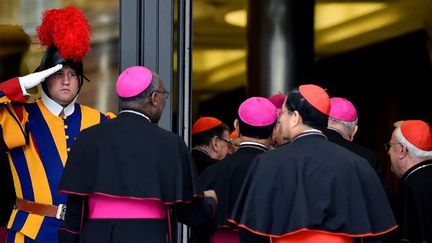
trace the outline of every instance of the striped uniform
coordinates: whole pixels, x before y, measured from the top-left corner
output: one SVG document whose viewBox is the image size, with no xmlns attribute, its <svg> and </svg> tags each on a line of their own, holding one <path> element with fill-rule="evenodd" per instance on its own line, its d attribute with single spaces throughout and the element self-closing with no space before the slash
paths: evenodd
<svg viewBox="0 0 432 243">
<path fill-rule="evenodd" d="M 102 113 L 86 106 L 76 104 L 73 113 L 67 117 L 59 117 L 50 112 L 41 99 L 33 103 L 26 103 L 18 79 L 16 78 L 0 84 L 0 134 L 8 150 L 8 157 L 10 164 L 17 198 L 39 203 L 53 205 L 66 204 L 66 195 L 58 194 L 58 186 L 67 158 L 68 153 L 73 142 L 80 131 L 93 125 L 97 124 L 106 119 Z M 7 242 L 42 242 L 46 243 L 57 242 L 59 226 L 63 225 L 63 221 L 50 217 L 46 217 L 14 209 L 12 213 L 7 227 L 9 231 Z"/>
</svg>

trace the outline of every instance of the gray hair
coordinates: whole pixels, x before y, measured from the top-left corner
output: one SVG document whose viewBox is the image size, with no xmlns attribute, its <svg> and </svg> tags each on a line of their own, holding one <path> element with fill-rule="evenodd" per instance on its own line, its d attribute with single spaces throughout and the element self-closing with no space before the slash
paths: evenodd
<svg viewBox="0 0 432 243">
<path fill-rule="evenodd" d="M 358 118 L 355 119 L 355 120 L 351 122 L 340 120 L 339 120 L 329 117 L 329 121 L 331 121 L 342 124 L 343 125 L 348 128 L 351 132 L 354 132 L 356 125 L 357 127 L 358 122 Z"/>
<path fill-rule="evenodd" d="M 358 124 L 358 119 L 355 120 L 351 122 L 339 120 L 329 117 L 328 128 L 329 128 L 336 131 L 342 135 L 345 139 L 350 140 L 352 140 L 352 138 L 350 139 L 350 136 L 353 135 L 356 130 L 357 122 Z"/>
<path fill-rule="evenodd" d="M 158 90 L 159 90 L 160 85 L 159 80 L 161 80 L 160 76 L 153 72 L 152 71 L 153 76 L 150 85 L 143 91 L 137 95 L 132 97 L 126 98 L 119 97 L 119 109 L 122 110 L 130 109 L 131 110 L 135 110 L 139 107 L 143 107 L 148 101 L 148 97 L 154 92 Z"/>
<path fill-rule="evenodd" d="M 159 90 L 160 85 L 159 84 L 159 80 L 161 79 L 159 75 L 153 72 L 152 73 L 152 79 L 150 84 L 148 88 L 143 91 L 140 95 L 146 97 L 150 96 L 152 92 Z"/>
<path fill-rule="evenodd" d="M 428 151 L 422 150 L 418 148 L 408 141 L 403 135 L 400 128 L 401 122 L 397 122 L 393 125 L 396 127 L 395 132 L 395 136 L 399 143 L 403 144 L 407 149 L 412 156 L 422 160 L 428 160 L 432 159 L 432 151 Z"/>
</svg>

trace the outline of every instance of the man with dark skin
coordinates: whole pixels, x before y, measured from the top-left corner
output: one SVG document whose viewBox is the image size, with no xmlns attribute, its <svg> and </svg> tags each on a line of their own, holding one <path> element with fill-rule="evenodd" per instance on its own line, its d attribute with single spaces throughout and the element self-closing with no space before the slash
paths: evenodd
<svg viewBox="0 0 432 243">
<path fill-rule="evenodd" d="M 69 194 L 68 207 L 65 221 L 66 227 L 60 229 L 60 243 L 73 242 L 147 242 L 151 243 L 170 242 L 172 237 L 170 217 L 171 211 L 181 223 L 194 226 L 204 223 L 212 217 L 216 201 L 215 191 L 201 192 L 195 184 L 196 172 L 187 147 L 180 137 L 157 126 L 163 111 L 168 93 L 162 80 L 157 74 L 145 67 L 134 66 L 128 68 L 119 76 L 116 88 L 119 99 L 119 116 L 103 125 L 90 128 L 83 132 L 76 140 L 60 184 L 60 191 Z"/>
</svg>

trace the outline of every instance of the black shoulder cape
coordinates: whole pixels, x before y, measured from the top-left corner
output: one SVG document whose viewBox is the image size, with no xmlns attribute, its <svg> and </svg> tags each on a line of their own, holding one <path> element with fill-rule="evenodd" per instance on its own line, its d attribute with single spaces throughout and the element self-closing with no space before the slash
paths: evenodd
<svg viewBox="0 0 432 243">
<path fill-rule="evenodd" d="M 229 156 L 217 163 L 207 168 L 199 178 L 200 183 L 203 187 L 204 190 L 215 190 L 218 197 L 218 201 L 216 213 L 216 220 L 217 218 L 216 226 L 220 227 L 232 225 L 227 221 L 233 208 L 250 166 L 257 155 L 266 151 L 265 146 L 251 145 L 240 145 L 239 149 L 234 154 Z"/>
<path fill-rule="evenodd" d="M 380 161 L 379 157 L 371 150 L 363 146 L 357 144 L 353 142 L 347 140 L 340 134 L 337 131 L 329 129 L 324 129 L 324 133 L 328 139 L 330 141 L 342 146 L 347 149 L 356 154 L 366 159 L 375 171 L 382 182 L 384 183 L 384 175 L 382 161 Z"/>
<path fill-rule="evenodd" d="M 357 237 L 383 234 L 397 227 L 385 193 L 376 174 L 364 159 L 340 146 L 327 141 L 322 134 L 306 134 L 289 143 L 284 145 L 277 149 L 257 156 L 249 171 L 232 214 L 230 221 L 255 233 L 274 237 L 288 235 L 304 229 L 317 230 Z"/>
<path fill-rule="evenodd" d="M 186 146 L 180 137 L 162 129 L 151 123 L 143 117 L 130 113 L 123 113 L 117 118 L 84 130 L 77 138 L 71 150 L 60 184 L 60 191 L 71 194 L 86 195 L 95 193 L 134 198 L 154 198 L 166 203 L 174 203 L 180 201 L 190 201 L 197 192 L 195 183 L 197 175 Z"/>
</svg>

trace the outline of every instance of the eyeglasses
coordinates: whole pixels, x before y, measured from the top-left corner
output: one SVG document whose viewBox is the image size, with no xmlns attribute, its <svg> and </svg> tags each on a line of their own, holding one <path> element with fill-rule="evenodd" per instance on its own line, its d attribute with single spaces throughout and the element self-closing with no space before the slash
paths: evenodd
<svg viewBox="0 0 432 243">
<path fill-rule="evenodd" d="M 397 143 L 387 142 L 389 143 L 385 143 L 384 146 L 385 150 L 388 151 L 390 150 L 388 149 L 390 149 L 392 145 L 401 145 L 402 147 L 402 144 L 401 143 Z"/>
<path fill-rule="evenodd" d="M 233 145 L 232 142 L 224 138 L 217 136 L 217 138 L 225 142 L 229 145 Z"/>
<path fill-rule="evenodd" d="M 154 92 L 163 94 L 165 99 L 169 99 L 168 98 L 170 94 L 170 92 L 169 92 L 165 90 L 166 91 L 155 90 Z"/>
</svg>

